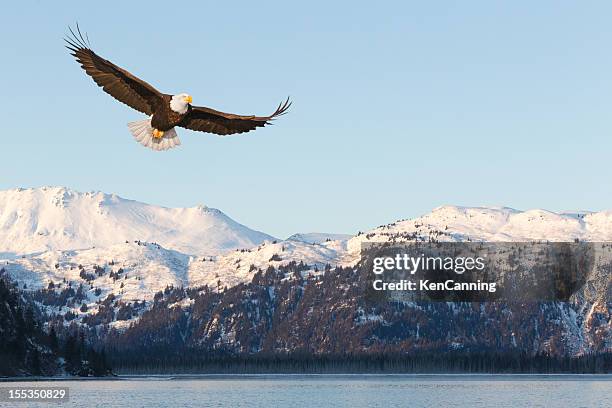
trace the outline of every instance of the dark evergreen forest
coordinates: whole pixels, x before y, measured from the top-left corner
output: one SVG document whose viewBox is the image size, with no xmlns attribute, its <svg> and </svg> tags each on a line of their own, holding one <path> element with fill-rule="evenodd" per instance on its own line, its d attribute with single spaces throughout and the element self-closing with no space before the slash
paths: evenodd
<svg viewBox="0 0 612 408">
<path fill-rule="evenodd" d="M 0 376 L 50 376 L 64 374 L 79 376 L 101 376 L 110 374 L 110 368 L 107 363 L 105 353 L 101 351 L 97 351 L 87 343 L 84 334 L 77 331 L 66 331 L 61 338 L 53 327 L 45 331 L 41 313 L 21 293 L 13 284 L 4 278 L 0 278 Z"/>
</svg>

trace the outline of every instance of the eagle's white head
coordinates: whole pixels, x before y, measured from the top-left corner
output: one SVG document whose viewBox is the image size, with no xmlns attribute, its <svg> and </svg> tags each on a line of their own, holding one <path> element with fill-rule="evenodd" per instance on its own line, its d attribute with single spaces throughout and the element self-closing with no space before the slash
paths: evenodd
<svg viewBox="0 0 612 408">
<path fill-rule="evenodd" d="M 193 100 L 191 96 L 185 93 L 181 93 L 173 96 L 170 102 L 170 108 L 175 112 L 180 114 L 184 114 L 188 111 L 188 106 Z"/>
</svg>

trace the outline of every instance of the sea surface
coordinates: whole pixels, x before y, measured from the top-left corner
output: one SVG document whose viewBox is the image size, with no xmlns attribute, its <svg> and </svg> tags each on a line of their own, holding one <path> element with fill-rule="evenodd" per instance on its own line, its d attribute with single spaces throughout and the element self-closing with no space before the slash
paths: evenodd
<svg viewBox="0 0 612 408">
<path fill-rule="evenodd" d="M 352 407 L 523 407 L 612 407 L 612 375 L 326 375 L 206 375 L 202 376 L 162 376 L 122 377 L 110 379 L 46 381 L 16 381 L 0 382 L 0 387 L 60 387 L 69 387 L 69 401 L 62 403 L 0 403 L 2 407 L 68 406 L 73 407 L 220 407 Z"/>
</svg>

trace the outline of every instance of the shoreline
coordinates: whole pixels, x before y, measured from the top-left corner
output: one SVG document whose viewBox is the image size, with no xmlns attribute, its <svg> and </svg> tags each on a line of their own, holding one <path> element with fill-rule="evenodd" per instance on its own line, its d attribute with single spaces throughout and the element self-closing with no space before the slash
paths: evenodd
<svg viewBox="0 0 612 408">
<path fill-rule="evenodd" d="M 247 380 L 251 379 L 272 380 L 327 379 L 325 378 L 355 380 L 369 378 L 375 379 L 380 378 L 409 379 L 422 380 L 431 379 L 438 380 L 442 379 L 449 380 L 494 380 L 498 381 L 511 380 L 531 380 L 535 379 L 544 380 L 591 380 L 612 381 L 612 374 L 578 374 L 564 373 L 550 374 L 528 373 L 508 373 L 504 374 L 496 373 L 489 374 L 485 373 L 408 373 L 404 374 L 399 373 L 294 373 L 231 374 L 207 374 L 137 374 L 119 375 L 104 377 L 14 377 L 0 378 L 0 383 L 31 382 L 97 381 L 140 381 L 144 380 L 159 381 L 186 380 Z"/>
</svg>

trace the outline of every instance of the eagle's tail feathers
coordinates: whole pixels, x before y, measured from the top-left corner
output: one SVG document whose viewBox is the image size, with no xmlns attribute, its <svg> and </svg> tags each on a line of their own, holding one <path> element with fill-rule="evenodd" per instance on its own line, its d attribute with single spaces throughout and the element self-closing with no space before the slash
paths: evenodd
<svg viewBox="0 0 612 408">
<path fill-rule="evenodd" d="M 165 132 L 163 138 L 153 138 L 153 130 L 150 119 L 145 119 L 145 120 L 128 123 L 128 127 L 135 139 L 137 141 L 144 146 L 157 151 L 162 151 L 170 149 L 180 145 L 181 143 L 175 129 L 173 128 Z"/>
</svg>

